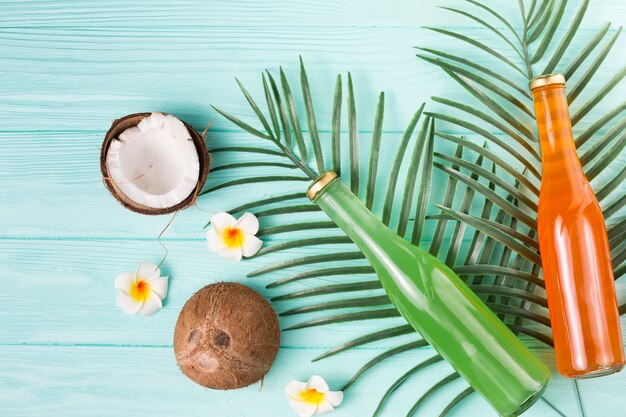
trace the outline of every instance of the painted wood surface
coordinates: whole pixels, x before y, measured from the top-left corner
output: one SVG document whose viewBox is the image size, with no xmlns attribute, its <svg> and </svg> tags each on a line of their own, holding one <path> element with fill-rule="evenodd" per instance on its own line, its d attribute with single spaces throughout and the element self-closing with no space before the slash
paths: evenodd
<svg viewBox="0 0 626 417">
<path fill-rule="evenodd" d="M 435 45 L 444 49 L 449 42 L 422 27 L 426 25 L 457 28 L 477 39 L 486 39 L 489 34 L 464 20 L 437 9 L 434 2 L 398 0 L 388 2 L 339 0 L 308 2 L 291 0 L 201 1 L 12 1 L 0 2 L 0 265 L 3 269 L 0 291 L 0 416 L 262 416 L 292 416 L 282 389 L 289 379 L 306 379 L 312 372 L 324 375 L 335 388 L 348 379 L 363 363 L 392 346 L 385 340 L 318 363 L 310 360 L 344 340 L 402 321 L 388 319 L 285 332 L 276 364 L 263 383 L 243 390 L 222 393 L 203 389 L 186 380 L 175 366 L 171 344 L 173 325 L 184 301 L 201 286 L 220 280 L 240 280 L 269 297 L 276 295 L 264 285 L 282 275 L 245 279 L 246 273 L 267 263 L 267 258 L 234 264 L 207 253 L 202 227 L 214 211 L 236 207 L 242 195 L 227 190 L 201 198 L 197 206 L 179 214 L 162 239 L 170 252 L 162 269 L 172 278 L 164 309 L 152 317 L 126 317 L 115 305 L 114 277 L 121 271 L 132 270 L 139 260 L 158 262 L 164 253 L 155 238 L 170 218 L 140 216 L 124 210 L 105 192 L 98 167 L 99 145 L 113 118 L 134 112 L 156 110 L 172 112 L 202 130 L 210 120 L 216 120 L 207 136 L 209 148 L 244 144 L 251 139 L 218 116 L 208 105 L 213 103 L 245 119 L 253 118 L 234 81 L 235 75 L 258 95 L 260 71 L 282 67 L 295 83 L 299 53 L 306 61 L 323 138 L 327 141 L 335 74 L 351 71 L 355 81 L 360 124 L 364 139 L 370 134 L 377 95 L 383 89 L 387 95 L 384 141 L 398 138 L 417 106 L 431 96 L 464 97 L 439 69 L 418 60 L 412 46 Z M 419 358 L 432 356 L 429 348 L 395 357 L 388 366 L 368 372 L 347 394 L 345 403 L 334 416 L 370 415 L 386 387 Z M 587 417 L 620 417 L 626 407 L 626 373 L 579 383 Z M 581 29 L 590 34 L 608 20 L 613 20 L 612 32 L 625 22 L 626 3 L 620 0 L 594 0 Z M 419 384 L 420 377 L 431 381 L 448 375 L 451 369 L 443 363 L 403 387 L 385 410 L 384 416 L 401 416 L 427 387 Z M 571 382 L 556 377 L 545 397 L 568 417 L 579 416 Z M 437 416 L 443 404 L 467 386 L 460 380 L 429 400 L 419 416 Z M 450 415 L 457 416 L 493 416 L 485 402 L 475 395 Z M 623 66 L 624 36 L 606 68 L 610 73 Z M 542 401 L 525 415 L 540 417 L 559 415 Z M 602 108 L 622 103 L 626 88 L 623 82 Z M 537 344 L 534 350 L 554 368 L 552 353 Z M 241 159 L 241 155 L 216 155 L 215 166 Z M 279 313 L 295 306 L 291 301 L 274 304 Z M 301 253 L 329 253 L 335 248 L 313 248 Z M 217 170 L 208 181 L 222 181 L 228 178 Z M 285 327 L 302 319 L 290 316 L 280 322 Z M 618 286 L 620 300 L 626 300 L 626 285 Z M 614 199 L 626 192 L 624 183 L 613 193 Z M 591 85 L 601 87 L 607 80 L 598 76 Z M 269 191 L 252 187 L 248 191 L 269 196 Z M 475 61 L 488 64 L 490 58 L 476 54 Z M 381 160 L 389 159 L 392 149 L 384 149 Z M 585 119 L 575 128 L 581 131 L 590 124 Z M 306 288 L 310 283 L 300 282 L 292 288 Z M 516 2 L 510 2 L 511 13 L 516 15 Z M 467 134 L 448 125 L 452 133 Z M 626 155 L 622 155 L 617 165 L 626 163 Z M 261 225 L 275 224 L 269 217 Z M 340 276 L 325 281 L 341 282 Z"/>
</svg>

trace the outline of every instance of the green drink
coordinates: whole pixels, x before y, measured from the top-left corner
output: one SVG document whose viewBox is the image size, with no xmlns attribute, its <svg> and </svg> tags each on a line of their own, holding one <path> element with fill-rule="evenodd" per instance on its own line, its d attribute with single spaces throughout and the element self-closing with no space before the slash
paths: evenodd
<svg viewBox="0 0 626 417">
<path fill-rule="evenodd" d="M 402 315 L 472 387 L 484 397 L 501 416 L 518 416 L 533 404 L 540 396 L 550 379 L 550 371 L 519 340 L 452 270 L 435 257 L 397 235 L 373 215 L 364 205 L 336 176 L 335 172 L 326 172 L 309 187 L 307 194 L 351 239 L 362 251 L 377 274 L 387 295 Z"/>
</svg>

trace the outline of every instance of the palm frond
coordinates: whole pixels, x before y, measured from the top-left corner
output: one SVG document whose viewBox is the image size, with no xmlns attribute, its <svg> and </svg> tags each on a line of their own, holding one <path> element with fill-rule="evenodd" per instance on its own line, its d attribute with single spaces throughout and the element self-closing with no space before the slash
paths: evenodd
<svg viewBox="0 0 626 417">
<path fill-rule="evenodd" d="M 423 230 L 427 208 L 429 202 L 431 187 L 431 180 L 433 164 L 434 132 L 435 127 L 434 120 L 431 119 L 427 129 L 428 135 L 423 153 L 424 157 L 420 186 L 415 206 L 414 225 L 411 240 L 412 244 L 419 246 L 421 239 L 421 234 Z"/>
<path fill-rule="evenodd" d="M 326 262 L 347 261 L 359 259 L 364 259 L 364 255 L 359 251 L 353 251 L 349 252 L 337 252 L 329 254 L 317 255 L 298 258 L 288 260 L 273 264 L 256 270 L 248 274 L 248 277 L 260 276 L 261 275 L 293 267 L 314 264 Z"/>
<path fill-rule="evenodd" d="M 398 178 L 404 156 L 411 138 L 423 111 L 425 105 L 423 103 L 418 109 L 414 115 L 402 138 L 391 169 L 387 186 L 387 193 L 385 198 L 383 211 L 382 214 L 382 220 L 385 225 L 389 225 L 390 222 Z"/>
<path fill-rule="evenodd" d="M 350 187 L 352 192 L 357 196 L 359 195 L 359 178 L 360 174 L 359 163 L 359 154 L 358 131 L 357 122 L 356 103 L 351 73 L 348 73 L 348 80 L 347 84 L 348 90 L 347 107 L 348 117 L 349 139 L 350 171 Z"/>
<path fill-rule="evenodd" d="M 387 400 L 395 390 L 396 390 L 411 376 L 420 370 L 443 360 L 443 359 L 440 355 L 436 355 L 422 362 L 410 369 L 394 382 L 387 390 L 379 402 L 378 406 L 374 412 L 373 417 L 375 417 L 379 415 L 381 411 Z"/>
<path fill-rule="evenodd" d="M 314 362 L 337 354 L 343 351 L 377 341 L 396 337 L 413 333 L 414 329 L 408 324 L 398 326 L 368 334 L 339 345 L 319 356 L 313 359 Z"/>
<path fill-rule="evenodd" d="M 336 300 L 314 304 L 311 304 L 284 311 L 279 315 L 286 316 L 315 312 L 349 308 L 357 308 L 378 307 L 392 304 L 386 295 L 380 295 L 378 296 L 374 296 L 359 298 L 355 298 Z"/>
<path fill-rule="evenodd" d="M 621 28 L 612 31 L 608 23 L 587 39 L 579 33 L 590 1 L 543 0 L 519 1 L 523 27 L 520 37 L 510 19 L 476 0 L 467 0 L 473 8 L 445 8 L 481 25 L 503 46 L 496 50 L 488 41 L 471 39 L 460 31 L 444 29 L 434 31 L 458 41 L 460 53 L 451 48 L 443 51 L 431 46 L 420 48 L 419 58 L 440 68 L 465 91 L 472 102 L 457 98 L 433 97 L 433 101 L 443 106 L 442 110 L 424 112 L 440 122 L 436 137 L 473 151 L 494 165 L 490 170 L 459 155 L 450 156 L 443 152 L 436 152 L 434 166 L 450 178 L 439 213 L 430 217 L 438 222 L 430 252 L 440 256 L 444 251 L 448 264 L 469 281 L 476 292 L 486 295 L 487 304 L 514 330 L 550 345 L 552 340 L 537 329 L 518 325 L 528 321 L 549 327 L 549 319 L 543 313 L 531 318 L 535 311 L 531 304 L 546 306 L 543 299 L 534 299 L 536 287 L 543 287 L 535 220 L 537 211 L 538 183 L 542 176 L 537 167 L 540 160 L 537 133 L 528 128 L 534 125 L 533 104 L 526 83 L 535 75 L 562 70 L 568 80 L 568 98 L 582 163 L 608 220 L 624 213 L 626 197 L 610 197 L 625 191 L 621 185 L 626 178 L 626 170 L 620 157 L 626 145 L 624 134 L 626 121 L 623 116 L 625 102 L 604 112 L 596 111 L 626 75 L 626 68 L 622 68 L 595 92 L 589 92 L 591 81 L 600 71 L 621 32 Z M 616 275 L 625 273 L 626 251 L 620 245 L 623 239 L 614 239 L 612 255 Z M 462 264 L 454 265 L 460 261 L 458 238 L 459 222 L 467 226 L 466 234 L 473 233 Z M 504 70 L 497 72 L 464 56 L 469 52 L 486 55 L 495 64 L 503 64 Z M 453 238 L 447 250 L 441 243 L 446 223 L 454 223 Z M 473 204 L 482 201 L 482 208 L 468 206 L 468 199 L 455 200 L 446 194 L 463 193 L 466 198 L 471 187 Z M 471 132 L 478 139 L 470 140 L 448 133 L 451 129 Z M 447 405 L 442 416 L 470 394 L 469 389 Z M 506 294 L 486 294 L 493 288 L 520 293 L 511 298 Z M 577 41 L 584 46 L 573 58 L 566 58 Z M 565 23 L 566 11 L 574 8 L 573 17 Z M 588 127 L 579 132 L 578 127 L 584 119 Z M 414 412 L 422 403 L 418 399 Z"/>
<path fill-rule="evenodd" d="M 324 295 L 336 293 L 344 293 L 356 291 L 364 291 L 368 290 L 381 289 L 382 287 L 381 283 L 377 280 L 372 280 L 370 281 L 359 281 L 352 283 L 333 284 L 321 286 L 300 290 L 285 294 L 272 298 L 272 301 L 280 301 L 297 298 Z"/>
<path fill-rule="evenodd" d="M 397 228 L 396 227 L 397 233 L 401 236 L 405 236 L 409 221 L 410 211 L 413 201 L 413 197 L 417 180 L 418 171 L 421 163 L 421 157 L 426 138 L 427 128 L 430 122 L 430 117 L 427 117 L 423 122 L 422 126 L 415 141 L 407 173 Z"/>
<path fill-rule="evenodd" d="M 303 272 L 283 278 L 282 278 L 267 285 L 267 288 L 274 288 L 294 282 L 306 279 L 313 278 L 333 276 L 343 276 L 351 274 L 367 274 L 375 272 L 368 264 L 367 266 L 344 266 L 328 268 L 317 269 Z M 325 244 L 334 243 L 329 241 L 330 238 L 322 238 Z M 319 240 L 314 243 L 319 245 Z M 302 244 L 298 242 L 298 247 L 302 245 Z M 346 239 L 342 235 L 341 239 Z M 345 243 L 343 240 L 339 243 Z"/>
<path fill-rule="evenodd" d="M 414 416 L 418 409 L 424 401 L 441 388 L 447 384 L 459 378 L 460 376 L 457 372 L 453 372 L 433 385 L 423 394 L 418 399 L 414 404 L 406 415 L 408 417 Z"/>
<path fill-rule="evenodd" d="M 346 244 L 351 243 L 350 239 L 346 235 L 342 236 L 328 236 L 295 240 L 280 243 L 267 247 L 262 248 L 254 257 L 259 257 L 276 252 L 294 248 L 299 248 L 307 246 L 315 246 L 333 244 Z M 279 209 L 285 214 L 293 212 L 293 207 L 284 207 Z M 307 208 L 312 206 L 303 206 Z"/>
<path fill-rule="evenodd" d="M 382 361 L 398 354 L 422 347 L 426 346 L 427 342 L 422 339 L 404 344 L 388 350 L 383 353 L 378 355 L 369 361 L 358 370 L 346 384 L 341 388 L 342 392 L 349 388 L 353 384 L 366 372 Z"/>
<path fill-rule="evenodd" d="M 303 133 L 300 125 L 299 118 L 295 103 L 289 83 L 282 68 L 280 68 L 280 81 L 284 96 L 287 105 L 288 113 L 295 138 L 300 159 L 305 166 L 308 159 L 308 154 L 306 144 L 304 140 Z"/>
<path fill-rule="evenodd" d="M 367 208 L 371 210 L 373 206 L 376 182 L 378 171 L 379 156 L 382 133 L 382 125 L 384 114 L 384 93 L 380 93 L 379 100 L 376 111 L 374 122 L 374 124 L 370 154 L 368 176 L 366 188 L 366 192 L 365 203 Z"/>
<path fill-rule="evenodd" d="M 325 171 L 324 164 L 323 155 L 321 147 L 313 103 L 308 79 L 302 58 L 300 56 L 301 81 L 301 85 L 304 101 L 311 141 L 313 148 L 318 172 L 321 173 Z M 303 160 L 305 162 L 304 157 Z"/>
<path fill-rule="evenodd" d="M 327 316 L 310 320 L 285 328 L 284 331 L 301 329 L 310 327 L 354 321 L 399 317 L 400 313 L 395 308 L 391 307 L 392 308 L 380 309 L 372 309 L 356 312 Z"/>
<path fill-rule="evenodd" d="M 401 137 L 383 136 L 384 94 L 380 97 L 375 113 L 372 138 L 360 138 L 353 78 L 348 72 L 346 96 L 341 74 L 335 80 L 331 123 L 327 139 L 315 116 L 315 98 L 302 60 L 299 65 L 303 102 L 295 101 L 286 71 L 279 69 L 280 87 L 268 70 L 261 78 L 266 109 L 257 105 L 249 91 L 239 85 L 257 122 L 252 124 L 219 110 L 226 118 L 260 142 L 252 146 L 219 148 L 212 153 L 249 152 L 251 156 L 269 156 L 274 159 L 253 166 L 265 172 L 240 184 L 210 179 L 206 189 L 215 192 L 261 181 L 286 181 L 292 187 L 312 178 L 329 167 L 340 173 L 350 188 L 383 222 L 417 245 L 426 240 L 425 231 L 434 228 L 428 250 L 451 266 L 513 331 L 551 346 L 545 297 L 534 289 L 543 287 L 536 233 L 536 213 L 541 175 L 539 146 L 527 83 L 539 70 L 562 71 L 568 76 L 573 121 L 585 169 L 592 178 L 607 219 L 618 225 L 626 200 L 612 194 L 626 175 L 626 170 L 615 166 L 624 147 L 624 104 L 598 115 L 598 105 L 623 80 L 624 70 L 611 77 L 601 92 L 588 92 L 591 78 L 600 70 L 620 33 L 606 25 L 583 42 L 584 46 L 574 58 L 565 58 L 578 40 L 588 1 L 540 0 L 520 1 L 523 30 L 515 30 L 514 18 L 476 0 L 467 0 L 468 8 L 446 8 L 482 26 L 506 51 L 451 29 L 429 28 L 459 44 L 464 49 L 440 51 L 435 47 L 420 47 L 419 58 L 444 70 L 479 106 L 443 97 L 432 98 L 440 107 L 430 112 L 419 106 Z M 255 201 L 244 201 L 232 211 L 252 211 L 261 216 L 263 235 L 272 238 L 297 230 L 315 231 L 315 237 L 274 242 L 260 251 L 257 259 L 277 252 L 281 257 L 250 273 L 250 277 L 270 276 L 268 287 L 277 292 L 272 298 L 277 304 L 290 299 L 297 304 L 282 313 L 293 318 L 315 312 L 314 317 L 292 324 L 290 330 L 354 321 L 384 319 L 393 321 L 387 328 L 344 342 L 315 359 L 319 360 L 370 343 L 393 340 L 413 332 L 392 307 L 360 251 L 305 198 L 303 192 L 287 191 Z M 400 343 L 366 363 L 346 384 L 346 389 L 373 367 L 383 364 L 388 358 L 427 344 L 422 339 Z M 439 381 L 433 381 L 424 396 L 418 399 L 409 413 L 418 412 L 425 400 L 458 377 L 453 374 Z M 506 69 L 502 72 L 466 56 L 466 50 L 474 50 Z M 614 248 L 616 278 L 626 273 L 623 247 Z M 466 388 L 443 407 L 443 417 L 473 392 Z M 408 377 L 399 379 L 381 399 L 377 414 L 401 384 L 414 382 Z M 445 193 L 430 193 L 432 178 L 447 177 Z M 282 217 L 307 212 L 318 217 L 297 224 Z M 221 165 L 222 174 L 247 167 L 244 162 Z M 342 118 L 347 119 L 347 147 L 342 148 Z M 378 154 L 391 146 L 397 149 L 389 161 Z M 565 13 L 573 6 L 577 9 L 562 32 Z M 374 181 L 382 172 L 387 176 L 385 190 Z M 621 227 L 609 231 L 615 243 L 623 235 Z M 308 131 L 303 131 L 298 115 L 306 115 Z M 423 369 L 442 359 L 437 356 L 416 369 Z M 471 131 L 470 137 L 455 136 L 451 131 Z M 453 145 L 457 151 L 449 157 L 443 147 Z M 582 119 L 588 127 L 584 132 L 576 132 Z M 301 250 L 309 247 L 316 252 L 303 256 Z M 290 175 L 297 167 L 303 176 Z M 349 169 L 342 173 L 342 161 Z"/>
</svg>

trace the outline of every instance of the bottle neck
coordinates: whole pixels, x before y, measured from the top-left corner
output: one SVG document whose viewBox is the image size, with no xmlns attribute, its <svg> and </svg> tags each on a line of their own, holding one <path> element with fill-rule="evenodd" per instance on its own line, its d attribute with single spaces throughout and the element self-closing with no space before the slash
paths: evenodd
<svg viewBox="0 0 626 417">
<path fill-rule="evenodd" d="M 400 239 L 399 236 L 387 227 L 341 182 L 339 178 L 335 178 L 320 191 L 315 198 L 314 201 L 348 236 L 361 250 L 368 257 L 375 251 L 380 250 L 378 242 L 385 238 Z"/>
<path fill-rule="evenodd" d="M 555 84 L 537 88 L 532 91 L 541 149 L 543 178 L 559 177 L 582 174 L 582 169 L 576 151 L 564 85 Z"/>
</svg>

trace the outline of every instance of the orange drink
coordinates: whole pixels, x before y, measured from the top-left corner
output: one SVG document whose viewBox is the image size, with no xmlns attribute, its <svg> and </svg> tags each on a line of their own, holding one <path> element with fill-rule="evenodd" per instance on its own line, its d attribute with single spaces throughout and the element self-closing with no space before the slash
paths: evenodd
<svg viewBox="0 0 626 417">
<path fill-rule="evenodd" d="M 600 206 L 580 164 L 575 147 L 565 91 L 565 78 L 558 74 L 548 74 L 533 79 L 530 84 L 533 96 L 542 156 L 542 175 L 538 214 L 538 233 L 558 370 L 563 376 L 577 378 L 601 376 L 617 372 L 624 366 L 624 353 L 612 266 L 606 228 Z"/>
</svg>

